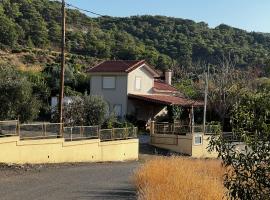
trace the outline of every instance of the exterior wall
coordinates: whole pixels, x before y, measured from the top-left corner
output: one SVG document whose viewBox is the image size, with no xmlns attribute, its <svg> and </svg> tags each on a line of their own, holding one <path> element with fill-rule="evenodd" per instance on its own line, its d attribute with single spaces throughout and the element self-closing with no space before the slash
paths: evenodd
<svg viewBox="0 0 270 200">
<path fill-rule="evenodd" d="M 216 158 L 218 157 L 218 153 L 217 152 L 213 152 L 209 153 L 207 150 L 207 145 L 208 147 L 209 142 L 208 140 L 210 136 L 206 135 L 202 135 L 203 139 L 202 141 L 202 145 L 195 145 L 194 143 L 194 139 L 193 137 L 192 150 L 192 157 L 201 158 Z"/>
<path fill-rule="evenodd" d="M 88 140 L 68 142 L 65 142 L 64 139 L 52 139 L 36 140 L 20 141 L 18 137 L 10 137 L 6 138 L 0 138 L 0 162 L 5 163 L 10 163 L 21 164 L 30 163 L 34 164 L 43 163 L 52 163 L 75 162 L 94 162 L 113 161 L 138 160 L 138 139 L 134 139 L 117 141 L 100 142 L 99 139 Z"/>
<path fill-rule="evenodd" d="M 136 94 L 150 94 L 152 93 L 152 89 L 154 85 L 154 79 L 153 77 L 144 66 L 141 66 L 128 74 L 128 88 L 127 92 L 129 93 Z M 141 90 L 136 90 L 135 85 L 135 78 L 137 77 L 141 77 Z"/>
<path fill-rule="evenodd" d="M 122 117 L 126 116 L 127 110 L 127 75 L 114 75 L 106 74 L 106 76 L 115 76 L 116 80 L 115 89 L 103 89 L 102 80 L 103 82 L 103 75 L 93 75 L 91 76 L 90 89 L 90 94 L 93 95 L 98 95 L 103 97 L 105 101 L 107 101 L 109 105 L 110 109 L 110 111 L 113 111 L 113 106 L 121 104 L 122 106 Z"/>
<path fill-rule="evenodd" d="M 173 151 L 191 156 L 192 156 L 192 135 L 189 134 L 185 135 L 179 135 L 155 134 L 151 136 L 151 145 L 161 148 Z"/>
<path fill-rule="evenodd" d="M 207 147 L 209 143 L 208 140 L 210 136 L 204 135 L 202 135 L 203 139 L 203 141 L 201 145 L 195 145 L 194 142 L 194 136 L 196 135 L 188 134 L 184 136 L 179 135 L 161 134 L 153 134 L 151 137 L 151 145 L 161 148 L 184 154 L 191 156 L 195 158 L 217 158 L 218 154 L 215 152 L 210 153 L 207 151 Z"/>
</svg>

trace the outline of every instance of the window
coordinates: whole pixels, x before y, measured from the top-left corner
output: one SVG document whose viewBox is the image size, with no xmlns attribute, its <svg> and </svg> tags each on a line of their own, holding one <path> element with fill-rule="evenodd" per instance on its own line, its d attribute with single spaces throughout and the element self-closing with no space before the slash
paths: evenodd
<svg viewBox="0 0 270 200">
<path fill-rule="evenodd" d="M 194 138 L 194 145 L 201 145 L 202 143 L 202 135 L 195 135 Z"/>
<path fill-rule="evenodd" d="M 141 77 L 135 77 L 135 89 L 137 90 L 141 90 Z"/>
<path fill-rule="evenodd" d="M 116 80 L 114 76 L 108 77 L 110 76 L 106 77 L 103 77 L 103 89 L 114 89 L 115 87 Z"/>
<path fill-rule="evenodd" d="M 115 106 L 114 104 L 113 110 L 114 108 L 114 112 L 117 117 L 121 117 L 122 115 L 122 105 L 120 104 L 116 104 Z"/>
</svg>

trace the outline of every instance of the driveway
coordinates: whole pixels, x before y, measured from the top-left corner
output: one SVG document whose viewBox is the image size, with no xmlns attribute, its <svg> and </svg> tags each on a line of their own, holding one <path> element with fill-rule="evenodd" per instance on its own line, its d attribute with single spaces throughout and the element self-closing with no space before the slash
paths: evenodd
<svg viewBox="0 0 270 200">
<path fill-rule="evenodd" d="M 135 169 L 139 166 L 138 162 L 126 162 L 122 163 L 106 163 L 82 164 L 70 165 L 72 164 L 60 165 L 36 166 L 28 168 L 18 169 L 12 169 L 0 168 L 0 200 L 26 200 L 30 199 L 41 200 L 59 200 L 63 199 L 67 200 L 72 199 L 110 199 L 114 200 L 129 199 L 136 199 L 136 192 L 132 182 L 132 175 Z"/>
</svg>

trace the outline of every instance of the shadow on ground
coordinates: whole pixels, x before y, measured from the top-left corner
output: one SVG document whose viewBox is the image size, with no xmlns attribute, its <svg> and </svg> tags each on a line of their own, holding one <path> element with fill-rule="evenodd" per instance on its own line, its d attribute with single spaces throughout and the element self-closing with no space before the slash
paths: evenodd
<svg viewBox="0 0 270 200">
<path fill-rule="evenodd" d="M 136 194 L 136 190 L 132 188 L 128 188 L 124 189 L 120 188 L 122 189 L 112 190 L 101 190 L 85 191 L 81 191 L 77 192 L 81 195 L 77 198 L 80 199 L 97 199 L 97 200 L 101 199 L 120 200 L 133 200 L 137 199 Z"/>
</svg>

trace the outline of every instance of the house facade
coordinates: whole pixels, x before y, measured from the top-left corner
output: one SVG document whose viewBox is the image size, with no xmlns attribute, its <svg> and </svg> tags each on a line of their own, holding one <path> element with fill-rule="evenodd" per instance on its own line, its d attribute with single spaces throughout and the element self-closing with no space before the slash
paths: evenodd
<svg viewBox="0 0 270 200">
<path fill-rule="evenodd" d="M 172 71 L 165 71 L 165 80 L 162 80 L 162 75 L 156 71 L 153 67 L 143 60 L 135 61 L 128 61 L 118 60 L 116 61 L 105 61 L 87 70 L 91 78 L 90 81 L 90 94 L 102 96 L 109 106 L 110 112 L 114 112 L 118 117 L 123 118 L 128 115 L 131 115 L 135 117 L 139 120 L 147 121 L 152 120 L 159 116 L 166 115 L 167 113 L 167 106 L 174 105 L 180 105 L 186 107 L 200 106 L 200 103 L 186 98 L 171 85 Z"/>
</svg>

